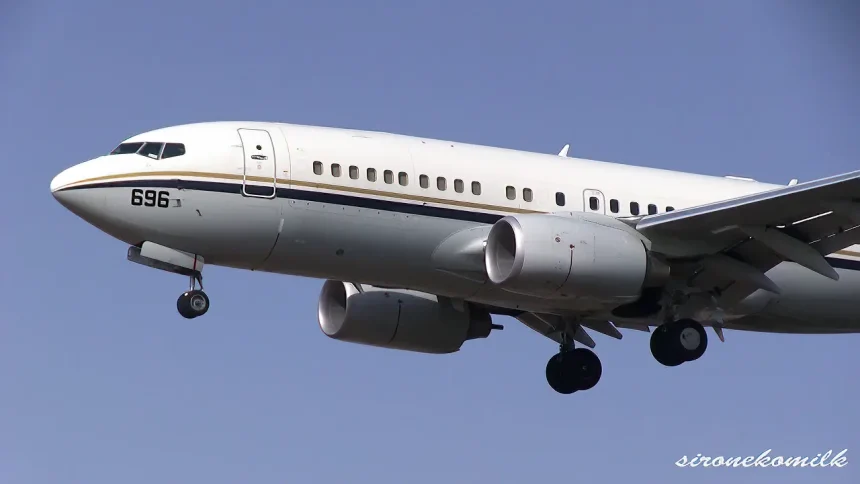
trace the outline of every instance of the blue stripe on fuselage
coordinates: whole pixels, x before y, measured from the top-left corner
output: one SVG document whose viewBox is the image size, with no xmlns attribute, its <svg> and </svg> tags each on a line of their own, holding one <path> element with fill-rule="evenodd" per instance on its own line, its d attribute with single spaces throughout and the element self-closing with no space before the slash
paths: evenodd
<svg viewBox="0 0 860 484">
<path fill-rule="evenodd" d="M 459 209 L 429 206 L 417 203 L 412 203 L 302 189 L 278 187 L 276 191 L 277 198 L 332 204 L 440 218 L 488 224 L 493 224 L 505 215 Z M 70 187 L 62 190 L 103 188 L 142 187 L 165 188 L 235 194 L 243 195 L 243 185 L 239 183 L 172 179 L 138 179 L 95 183 Z M 856 271 L 860 271 L 860 261 L 829 256 L 824 258 L 835 268 Z M 244 185 L 245 192 L 262 196 L 271 194 L 272 186 Z"/>
</svg>

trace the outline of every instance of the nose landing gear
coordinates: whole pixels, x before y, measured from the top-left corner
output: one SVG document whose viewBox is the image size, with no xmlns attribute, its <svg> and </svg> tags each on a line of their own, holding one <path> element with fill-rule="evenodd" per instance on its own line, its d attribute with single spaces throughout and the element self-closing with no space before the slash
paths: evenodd
<svg viewBox="0 0 860 484">
<path fill-rule="evenodd" d="M 202 276 L 199 272 L 189 277 L 191 280 L 190 289 L 178 297 L 177 304 L 178 313 L 188 319 L 192 319 L 201 316 L 207 312 L 210 306 L 209 298 L 203 290 L 202 280 Z M 195 289 L 195 283 L 200 285 L 200 289 Z"/>
<path fill-rule="evenodd" d="M 202 272 L 204 264 L 204 259 L 202 255 L 181 251 L 149 241 L 145 241 L 139 245 L 134 245 L 129 247 L 127 256 L 128 260 L 140 264 L 157 269 L 190 277 L 190 287 L 177 299 L 177 310 L 184 318 L 191 319 L 201 316 L 207 312 L 210 304 L 209 299 L 203 290 L 202 277 Z M 200 285 L 198 290 L 195 286 Z"/>
</svg>

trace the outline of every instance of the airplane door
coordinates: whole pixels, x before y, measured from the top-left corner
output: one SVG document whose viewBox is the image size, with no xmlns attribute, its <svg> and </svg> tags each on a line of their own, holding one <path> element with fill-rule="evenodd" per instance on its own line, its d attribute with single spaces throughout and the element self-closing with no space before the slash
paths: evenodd
<svg viewBox="0 0 860 484">
<path fill-rule="evenodd" d="M 605 214 L 605 202 L 603 193 L 600 190 L 586 189 L 583 193 L 584 211 L 587 212 Z"/>
<path fill-rule="evenodd" d="M 250 197 L 269 198 L 274 198 L 276 189 L 276 179 L 277 169 L 273 142 L 268 131 L 260 129 L 238 129 L 243 146 L 244 158 L 243 194 Z"/>
</svg>

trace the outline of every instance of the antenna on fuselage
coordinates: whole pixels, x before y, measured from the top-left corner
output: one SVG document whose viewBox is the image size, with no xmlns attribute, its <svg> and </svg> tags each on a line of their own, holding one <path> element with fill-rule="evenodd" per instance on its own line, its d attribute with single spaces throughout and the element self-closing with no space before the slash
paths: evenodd
<svg viewBox="0 0 860 484">
<path fill-rule="evenodd" d="M 789 183 L 788 182 L 788 186 L 793 186 L 797 184 L 798 183 L 798 179 L 791 179 Z"/>
<path fill-rule="evenodd" d="M 570 145 L 568 144 L 566 144 L 561 150 L 558 154 L 558 156 L 565 157 L 567 157 Z"/>
</svg>

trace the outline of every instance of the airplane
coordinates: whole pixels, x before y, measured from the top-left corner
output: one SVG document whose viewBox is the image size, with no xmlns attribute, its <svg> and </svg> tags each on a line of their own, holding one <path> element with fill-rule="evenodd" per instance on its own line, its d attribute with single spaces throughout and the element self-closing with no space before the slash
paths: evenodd
<svg viewBox="0 0 860 484">
<path fill-rule="evenodd" d="M 653 359 L 668 368 L 699 359 L 708 348 L 707 326 L 724 342 L 724 329 L 777 333 L 836 334 L 860 332 L 856 295 L 860 290 L 860 170 L 802 183 L 772 184 L 735 176 L 714 176 L 574 158 L 567 145 L 558 153 L 538 153 L 382 132 L 284 123 L 215 121 L 176 125 L 148 131 L 123 140 L 111 152 L 64 169 L 49 183 L 53 198 L 80 218 L 128 245 L 127 260 L 187 277 L 190 287 L 177 298 L 178 313 L 191 320 L 208 312 L 211 300 L 203 290 L 203 264 L 324 279 L 317 305 L 318 325 L 327 338 L 359 344 L 433 354 L 458 352 L 466 341 L 485 338 L 502 327 L 492 318 L 508 316 L 555 342 L 559 349 L 545 366 L 548 385 L 561 395 L 587 391 L 600 381 L 602 368 L 590 331 L 621 340 L 621 329 L 649 332 Z"/>
</svg>

